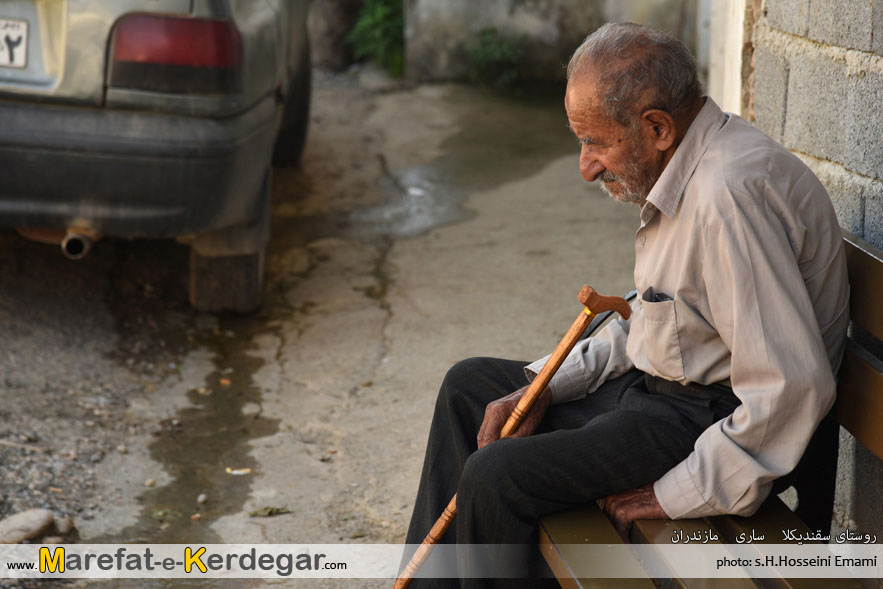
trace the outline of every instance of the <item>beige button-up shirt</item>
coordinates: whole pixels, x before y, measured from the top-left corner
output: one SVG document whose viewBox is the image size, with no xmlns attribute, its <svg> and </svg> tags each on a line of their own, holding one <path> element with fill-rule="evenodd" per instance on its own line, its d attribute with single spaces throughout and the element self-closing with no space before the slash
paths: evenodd
<svg viewBox="0 0 883 589">
<path fill-rule="evenodd" d="M 579 343 L 549 385 L 556 403 L 582 398 L 604 382 L 634 367 L 653 375 L 682 383 L 729 383 L 742 403 L 730 416 L 712 425 L 698 439 L 691 454 L 654 484 L 654 491 L 663 509 L 672 518 L 697 517 L 725 513 L 751 515 L 769 494 L 773 480 L 790 472 L 798 462 L 817 424 L 834 403 L 835 373 L 843 353 L 848 318 L 848 283 L 840 227 L 824 187 L 799 159 L 739 117 L 724 112 L 709 98 L 648 196 L 637 232 L 634 277 L 639 300 L 630 321 L 615 320 L 599 335 Z M 538 372 L 546 358 L 527 366 L 529 379 Z"/>
</svg>

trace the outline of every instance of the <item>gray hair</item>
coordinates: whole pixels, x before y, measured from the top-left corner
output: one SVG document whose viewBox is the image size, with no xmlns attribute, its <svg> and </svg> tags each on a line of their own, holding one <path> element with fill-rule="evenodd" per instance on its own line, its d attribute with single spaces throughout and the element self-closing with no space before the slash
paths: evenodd
<svg viewBox="0 0 883 589">
<path fill-rule="evenodd" d="M 659 109 L 674 114 L 694 103 L 702 94 L 694 59 L 688 48 L 678 39 L 652 28 L 632 23 L 607 23 L 589 35 L 574 53 L 567 67 L 567 80 L 586 74 L 592 66 L 599 74 L 599 93 L 605 113 L 621 125 L 629 127 L 636 115 L 650 109 Z"/>
</svg>

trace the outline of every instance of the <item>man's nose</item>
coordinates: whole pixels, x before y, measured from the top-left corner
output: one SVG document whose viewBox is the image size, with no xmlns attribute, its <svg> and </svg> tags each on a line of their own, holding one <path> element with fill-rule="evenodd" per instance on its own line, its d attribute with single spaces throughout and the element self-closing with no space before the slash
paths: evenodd
<svg viewBox="0 0 883 589">
<path fill-rule="evenodd" d="M 593 182 L 598 175 L 604 171 L 605 167 L 595 159 L 586 155 L 581 155 L 580 162 L 580 173 L 587 182 Z"/>
</svg>

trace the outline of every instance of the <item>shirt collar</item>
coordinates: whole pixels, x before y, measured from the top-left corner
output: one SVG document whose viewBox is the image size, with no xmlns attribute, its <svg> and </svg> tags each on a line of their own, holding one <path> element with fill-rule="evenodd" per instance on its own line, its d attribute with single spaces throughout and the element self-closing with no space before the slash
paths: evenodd
<svg viewBox="0 0 883 589">
<path fill-rule="evenodd" d="M 648 195 L 647 201 L 669 218 L 674 218 L 688 182 L 712 138 L 723 125 L 728 117 L 710 97 L 706 97 L 705 104 L 692 122 L 674 154 Z"/>
</svg>

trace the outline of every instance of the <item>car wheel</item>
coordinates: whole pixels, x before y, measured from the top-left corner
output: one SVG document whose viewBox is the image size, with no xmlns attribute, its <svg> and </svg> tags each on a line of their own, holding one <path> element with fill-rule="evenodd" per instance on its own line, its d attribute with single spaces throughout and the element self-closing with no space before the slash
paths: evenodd
<svg viewBox="0 0 883 589">
<path fill-rule="evenodd" d="M 245 313 L 257 310 L 262 303 L 265 248 L 269 240 L 270 224 L 270 213 L 271 173 L 268 169 L 262 186 L 257 205 L 257 219 L 197 235 L 192 241 L 190 249 L 189 291 L 191 306 L 200 311 L 210 312 L 231 311 Z"/>
<path fill-rule="evenodd" d="M 301 156 L 306 138 L 309 119 L 311 88 L 311 64 L 308 44 L 303 50 L 301 63 L 298 69 L 298 73 L 291 86 L 291 90 L 286 98 L 282 125 L 274 146 L 273 159 L 273 164 L 280 166 L 293 166 L 297 164 Z"/>
</svg>

